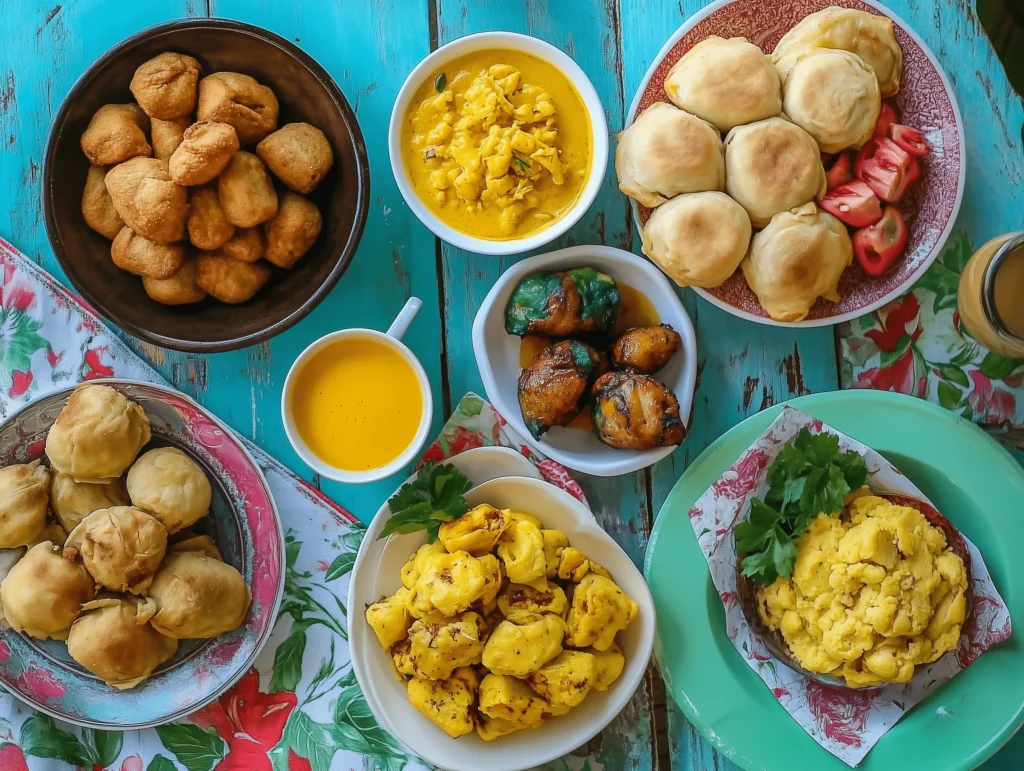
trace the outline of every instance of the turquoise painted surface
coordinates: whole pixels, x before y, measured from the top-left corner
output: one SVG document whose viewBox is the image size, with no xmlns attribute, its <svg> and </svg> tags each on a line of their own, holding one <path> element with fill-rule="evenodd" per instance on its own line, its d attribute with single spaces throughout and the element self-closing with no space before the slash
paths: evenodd
<svg viewBox="0 0 1024 771">
<path fill-rule="evenodd" d="M 372 181 L 371 212 L 363 242 L 348 273 L 321 306 L 296 327 L 268 343 L 242 351 L 206 356 L 184 355 L 128 341 L 169 379 L 308 479 L 313 478 L 287 445 L 279 417 L 280 390 L 289 364 L 308 343 L 329 331 L 353 325 L 384 328 L 411 293 L 425 303 L 406 340 L 424 363 L 434 388 L 436 429 L 453 403 L 467 390 L 481 388 L 471 350 L 470 327 L 476 307 L 497 276 L 518 258 L 478 258 L 439 244 L 405 207 L 390 174 L 385 137 L 391 106 L 405 75 L 432 47 L 473 31 L 508 29 L 534 34 L 569 52 L 589 75 L 603 100 L 612 134 L 620 129 L 631 98 L 653 56 L 685 17 L 707 4 L 699 0 L 403 0 L 312 0 L 282 3 L 265 0 L 74 0 L 0 0 L 6 34 L 0 65 L 0 234 L 62 278 L 47 244 L 38 203 L 42 153 L 49 122 L 71 84 L 91 62 L 117 41 L 152 24 L 189 15 L 220 15 L 264 26 L 296 42 L 326 67 L 355 106 L 369 149 Z M 649 472 L 611 480 L 582 479 L 602 523 L 638 563 L 642 559 L 652 518 L 680 471 L 721 432 L 762 407 L 800 393 L 834 389 L 837 385 L 834 338 L 828 329 L 796 333 L 741 323 L 687 293 L 681 293 L 699 332 L 701 376 L 690 437 L 682 449 Z M 970 170 L 961 221 L 976 243 L 1024 224 L 1024 153 L 1021 136 L 1024 108 L 1009 86 L 967 0 L 892 0 L 891 6 L 914 26 L 939 57 L 954 84 L 965 115 Z M 654 684 L 651 680 L 587 754 L 607 768 L 670 768 L 691 771 L 733 768 L 695 735 L 672 705 L 668 705 L 668 747 L 654 747 Z M 597 204 L 561 243 L 605 243 L 639 250 L 625 198 L 617 194 L 611 170 Z M 323 490 L 364 520 L 371 516 L 398 480 L 347 488 L 324 481 Z M 1002 771 L 1019 768 L 1024 742 L 1020 736 L 984 769 Z"/>
</svg>

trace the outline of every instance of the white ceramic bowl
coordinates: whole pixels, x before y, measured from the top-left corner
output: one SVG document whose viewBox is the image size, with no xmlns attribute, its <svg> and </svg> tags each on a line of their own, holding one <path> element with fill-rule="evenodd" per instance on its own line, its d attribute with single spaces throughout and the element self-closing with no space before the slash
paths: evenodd
<svg viewBox="0 0 1024 771">
<path fill-rule="evenodd" d="M 503 274 L 488 293 L 476 315 L 472 332 L 474 353 L 488 399 L 526 441 L 544 455 L 572 469 L 595 476 L 614 476 L 633 472 L 650 466 L 670 454 L 674 447 L 660 447 L 647 450 L 621 450 L 604 445 L 593 433 L 573 428 L 554 427 L 537 440 L 532 437 L 523 422 L 518 402 L 517 383 L 521 368 L 519 364 L 520 338 L 505 332 L 504 315 L 509 298 L 520 281 L 531 274 L 588 266 L 594 267 L 631 286 L 646 296 L 653 305 L 661 322 L 671 325 L 682 337 L 682 348 L 656 376 L 673 390 L 679 402 L 680 414 L 689 426 L 697 370 L 696 339 L 690 318 L 669 281 L 652 263 L 631 253 L 611 247 L 594 245 L 573 247 L 533 257 L 519 262 Z"/>
<path fill-rule="evenodd" d="M 546 526 L 563 530 L 571 542 L 610 570 L 616 582 L 639 604 L 638 618 L 616 638 L 626 658 L 625 671 L 606 693 L 591 692 L 581 706 L 535 730 L 520 731 L 492 742 L 484 742 L 475 733 L 452 740 L 410 704 L 405 686 L 395 678 L 389 657 L 380 647 L 371 629 L 361 617 L 353 620 L 349 627 L 353 669 L 370 707 L 382 725 L 420 757 L 440 767 L 454 771 L 516 771 L 537 766 L 568 754 L 600 732 L 627 704 L 644 677 L 653 647 L 655 632 L 655 612 L 652 598 L 640 572 L 621 548 L 597 525 L 589 511 L 573 497 L 540 479 L 504 476 L 473 488 L 467 496 L 470 505 L 485 502 L 501 507 L 511 507 L 538 515 Z M 359 608 L 395 591 L 401 584 L 399 570 L 410 554 L 426 540 L 423 533 L 389 537 L 385 543 L 375 540 L 390 512 L 385 505 L 369 527 L 355 564 L 349 596 L 349 608 Z"/>
<path fill-rule="evenodd" d="M 607 167 L 609 147 L 608 126 L 602 103 L 589 78 L 570 56 L 550 44 L 536 38 L 511 32 L 495 31 L 465 36 L 444 45 L 423 59 L 409 74 L 397 96 L 390 119 L 388 143 L 392 170 L 400 191 L 407 204 L 420 221 L 438 237 L 458 248 L 480 254 L 503 255 L 529 251 L 544 246 L 564 234 L 583 216 L 595 199 L 602 185 Z M 432 80 L 445 64 L 468 53 L 489 49 L 510 49 L 524 52 L 546 61 L 561 71 L 575 87 L 589 112 L 592 138 L 592 163 L 589 177 L 573 207 L 547 228 L 522 238 L 506 240 L 492 240 L 477 238 L 451 228 L 434 215 L 423 203 L 411 184 L 405 164 L 402 143 L 402 129 L 404 120 L 415 93 L 426 80 Z"/>
</svg>

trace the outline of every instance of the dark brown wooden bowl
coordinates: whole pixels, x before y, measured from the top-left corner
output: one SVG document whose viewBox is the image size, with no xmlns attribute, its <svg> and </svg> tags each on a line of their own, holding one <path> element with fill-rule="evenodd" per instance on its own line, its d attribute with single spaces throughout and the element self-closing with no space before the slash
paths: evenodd
<svg viewBox="0 0 1024 771">
<path fill-rule="evenodd" d="M 310 56 L 285 39 L 260 28 L 228 19 L 185 19 L 152 27 L 124 40 L 99 58 L 73 86 L 52 123 L 44 159 L 42 201 L 47 234 L 55 254 L 70 283 L 97 312 L 136 337 L 161 346 L 185 351 L 212 352 L 241 348 L 271 338 L 302 319 L 328 294 L 352 260 L 366 221 L 369 198 L 369 169 L 364 142 L 354 112 L 333 79 Z M 274 268 L 274 276 L 254 298 L 240 305 L 225 305 L 210 298 L 192 306 L 172 307 L 149 300 L 139 278 L 117 268 L 110 259 L 110 242 L 87 226 L 81 213 L 81 197 L 89 164 L 80 148 L 79 139 L 94 112 L 104 104 L 134 101 L 128 86 L 137 66 L 163 51 L 186 53 L 200 60 L 203 75 L 225 70 L 246 73 L 274 90 L 280 103 L 279 125 L 302 120 L 322 129 L 331 143 L 335 158 L 333 167 L 310 197 L 323 214 L 323 230 L 313 247 L 291 271 Z"/>
</svg>

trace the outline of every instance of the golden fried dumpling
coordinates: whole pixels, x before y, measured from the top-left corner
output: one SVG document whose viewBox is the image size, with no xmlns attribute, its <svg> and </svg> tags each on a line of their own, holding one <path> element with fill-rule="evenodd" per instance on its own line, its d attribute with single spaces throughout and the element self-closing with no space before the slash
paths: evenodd
<svg viewBox="0 0 1024 771">
<path fill-rule="evenodd" d="M 450 736 L 456 738 L 473 732 L 476 696 L 479 685 L 479 677 L 471 667 L 460 667 L 454 671 L 451 677 L 443 680 L 435 680 L 412 678 L 408 683 L 408 692 L 411 704 Z"/>
<path fill-rule="evenodd" d="M 244 622 L 251 602 L 251 594 L 243 576 L 233 567 L 197 551 L 190 551 L 168 555 L 154 577 L 148 594 L 156 602 L 157 610 L 151 621 L 156 630 L 166 635 L 181 639 L 202 639 L 211 638 L 235 629 Z"/>
<path fill-rule="evenodd" d="M 485 563 L 463 551 L 435 554 L 426 561 L 424 569 L 417 579 L 408 607 L 414 616 L 421 618 L 436 610 L 449 617 L 462 611 L 481 598 L 485 590 L 488 570 Z"/>
<path fill-rule="evenodd" d="M 87 603 L 83 608 L 83 614 L 72 626 L 67 641 L 69 656 L 108 685 L 122 690 L 132 688 L 150 676 L 162 664 L 171 658 L 177 650 L 178 641 L 158 632 L 144 620 L 147 611 L 141 600 L 120 598 L 104 598 Z"/>
<path fill-rule="evenodd" d="M 270 88 L 262 85 L 250 76 L 233 72 L 221 71 L 202 78 L 198 86 L 197 118 L 201 121 L 208 120 L 226 123 L 234 127 L 241 145 L 246 146 L 260 141 L 276 128 L 279 111 L 278 99 Z"/>
<path fill-rule="evenodd" d="M 700 192 L 677 196 L 654 210 L 641 232 L 642 251 L 680 286 L 717 287 L 733 274 L 746 254 L 752 231 L 750 218 L 744 208 L 726 194 L 719 192 Z"/>
<path fill-rule="evenodd" d="M 212 493 L 210 482 L 199 464 L 182 451 L 173 447 L 162 447 L 144 453 L 132 466 L 127 475 L 127 490 L 133 504 L 160 520 L 171 534 L 191 525 L 206 515 L 209 510 Z"/>
<path fill-rule="evenodd" d="M 289 123 L 260 141 L 256 149 L 257 155 L 284 184 L 295 192 L 305 194 L 312 192 L 333 165 L 333 152 L 325 134 L 319 129 L 306 123 Z"/>
<path fill-rule="evenodd" d="M 0 548 L 11 548 L 31 544 L 45 526 L 49 495 L 50 471 L 37 460 L 29 464 L 17 464 L 0 468 Z"/>
<path fill-rule="evenodd" d="M 764 54 L 759 47 L 743 38 L 724 39 L 717 36 L 710 36 L 690 49 L 670 70 L 664 82 L 665 91 L 671 101 L 679 107 L 707 121 L 723 132 L 727 132 L 736 126 L 755 122 L 779 115 L 781 108 L 781 95 L 779 75 L 770 58 Z"/>
<path fill-rule="evenodd" d="M 440 554 L 444 554 L 446 550 L 444 545 L 439 539 L 431 543 L 423 544 L 409 558 L 401 570 L 402 585 L 413 590 L 419 577 L 425 569 L 431 557 Z"/>
<path fill-rule="evenodd" d="M 180 145 L 185 131 L 193 122 L 190 116 L 169 120 L 151 119 L 151 135 L 153 150 L 153 156 L 159 160 L 168 161 L 176 148 Z"/>
<path fill-rule="evenodd" d="M 598 691 L 606 691 L 610 686 L 622 673 L 625 663 L 625 658 L 617 644 L 613 642 L 610 647 L 603 651 L 588 647 L 586 651 L 594 656 L 595 670 L 595 678 L 593 684 L 593 688 Z"/>
<path fill-rule="evenodd" d="M 82 150 L 92 165 L 105 167 L 117 165 L 135 157 L 149 157 L 153 150 L 147 141 L 146 132 L 150 127 L 149 119 L 137 104 L 108 104 L 100 107 L 93 116 L 80 140 Z"/>
<path fill-rule="evenodd" d="M 500 536 L 511 522 L 501 511 L 487 504 L 480 504 L 456 519 L 440 524 L 439 538 L 445 549 L 451 552 L 462 550 L 474 556 L 480 556 L 489 552 L 494 548 Z"/>
<path fill-rule="evenodd" d="M 541 533 L 544 546 L 545 559 L 546 563 L 546 578 L 552 578 L 556 577 L 559 563 L 562 552 L 569 544 L 567 537 L 562 531 L 550 529 L 542 529 Z"/>
<path fill-rule="evenodd" d="M 504 616 L 508 616 L 516 612 L 537 614 L 548 613 L 564 617 L 568 607 L 568 601 L 564 590 L 556 584 L 550 582 L 547 591 L 539 591 L 529 586 L 511 583 L 501 593 L 497 598 L 498 607 Z"/>
<path fill-rule="evenodd" d="M 840 299 L 837 289 L 840 275 L 853 261 L 853 245 L 845 225 L 833 216 L 820 210 L 811 202 L 804 206 L 776 215 L 765 229 L 754 236 L 749 255 L 741 265 L 747 282 L 771 318 L 785 322 L 796 322 L 804 319 L 819 295 L 835 303 Z"/>
<path fill-rule="evenodd" d="M 413 620 L 408 610 L 407 605 L 411 592 L 408 588 L 402 587 L 391 596 L 383 598 L 367 607 L 365 613 L 366 620 L 375 633 L 379 642 L 385 650 L 389 650 L 396 643 L 406 638 Z"/>
<path fill-rule="evenodd" d="M 0 600 L 7 621 L 14 630 L 39 639 L 65 639 L 72 624 L 79 615 L 82 604 L 93 599 L 95 592 L 95 583 L 78 558 L 78 552 L 46 541 L 32 547 L 18 563 L 14 565 L 0 584 Z"/>
<path fill-rule="evenodd" d="M 184 132 L 182 141 L 168 160 L 168 172 L 176 184 L 189 186 L 206 184 L 215 179 L 227 165 L 240 147 L 235 129 L 230 124 L 213 121 L 201 121 L 192 125 Z"/>
<path fill-rule="evenodd" d="M 723 189 L 725 182 L 724 150 L 718 130 L 704 120 L 664 102 L 658 102 L 642 112 L 631 125 L 619 134 L 615 157 L 615 166 L 619 190 L 646 206 L 655 207 L 678 194 Z"/>
<path fill-rule="evenodd" d="M 243 228 L 251 228 L 269 220 L 277 213 L 279 204 L 278 197 L 269 174 L 258 157 L 245 151 L 238 151 L 233 154 L 217 180 L 219 200 L 226 219 L 233 225 Z"/>
<path fill-rule="evenodd" d="M 99 166 L 90 166 L 83 191 L 81 206 L 83 217 L 90 228 L 111 240 L 117 237 L 124 226 L 124 222 L 118 214 L 107 191 L 105 181 L 107 169 Z"/>
<path fill-rule="evenodd" d="M 191 191 L 189 214 L 186 223 L 189 239 L 193 245 L 200 249 L 207 250 L 217 249 L 223 246 L 235 235 L 236 227 L 228 222 L 221 207 L 215 184 L 209 184 Z"/>
<path fill-rule="evenodd" d="M 566 624 L 561 617 L 550 614 L 513 613 L 498 625 L 488 639 L 483 651 L 483 664 L 493 673 L 524 677 L 535 671 L 556 656 L 562 649 L 562 643 L 566 630 Z"/>
<path fill-rule="evenodd" d="M 132 506 L 116 506 L 95 511 L 84 518 L 69 536 L 66 545 L 79 550 L 86 568 L 99 585 L 116 592 L 146 593 L 164 557 L 167 546 L 167 530 L 156 518 Z"/>
<path fill-rule="evenodd" d="M 591 646 L 600 651 L 608 650 L 614 642 L 615 635 L 626 627 L 637 616 L 638 606 L 621 588 L 609 579 L 595 573 L 588 573 L 575 588 L 567 621 L 568 631 L 566 638 L 567 644 L 579 648 Z"/>
<path fill-rule="evenodd" d="M 498 541 L 497 551 L 505 566 L 505 572 L 511 582 L 530 585 L 542 590 L 546 588 L 547 562 L 544 547 L 544 542 L 540 527 L 525 519 L 514 520 L 501 536 Z"/>
<path fill-rule="evenodd" d="M 182 265 L 173 275 L 165 279 L 157 279 L 144 276 L 142 281 L 145 292 L 152 300 L 167 305 L 184 305 L 199 302 L 207 296 L 207 292 L 198 286 L 196 260 L 192 257 L 187 257 Z"/>
<path fill-rule="evenodd" d="M 207 535 L 195 535 L 168 545 L 167 554 L 179 553 L 189 551 L 196 551 L 201 552 L 214 559 L 223 560 L 221 553 L 213 539 Z"/>
<path fill-rule="evenodd" d="M 129 86 L 138 103 L 150 118 L 172 120 L 186 116 L 194 110 L 197 100 L 197 86 L 200 70 L 200 63 L 192 56 L 171 52 L 164 52 L 141 64 L 136 70 Z"/>
<path fill-rule="evenodd" d="M 799 55 L 811 48 L 824 48 L 845 50 L 857 55 L 871 68 L 878 80 L 883 99 L 893 96 L 899 91 L 903 69 L 903 53 L 895 36 L 893 22 L 886 16 L 848 8 L 833 6 L 806 16 L 782 38 L 775 48 L 772 57 L 782 77 L 788 72 Z"/>
<path fill-rule="evenodd" d="M 775 214 L 795 208 L 823 196 L 826 190 L 826 179 L 819 149 L 813 137 L 797 125 L 782 118 L 771 118 L 764 121 L 737 127 L 725 138 L 727 178 L 726 190 L 747 212 L 754 228 L 764 228 Z"/>
<path fill-rule="evenodd" d="M 442 622 L 419 619 L 410 626 L 407 639 L 393 646 L 391 652 L 397 669 L 400 674 L 423 679 L 440 680 L 448 679 L 456 668 L 480 663 L 484 647 L 481 637 L 481 617 L 476 612 L 468 612 Z"/>
<path fill-rule="evenodd" d="M 82 482 L 104 482 L 119 477 L 132 463 L 140 450 L 150 439 L 150 426 L 148 417 L 140 406 L 109 386 L 93 384 L 85 384 L 75 389 L 47 434 L 45 445 L 46 454 L 55 470 L 65 473 Z"/>
<path fill-rule="evenodd" d="M 179 243 L 158 244 L 136 233 L 130 227 L 124 226 L 111 244 L 111 258 L 113 263 L 121 269 L 144 278 L 167 280 L 179 272 L 186 260 L 186 252 L 184 246 Z"/>
<path fill-rule="evenodd" d="M 827 153 L 836 153 L 851 147 L 859 149 L 872 135 L 880 113 L 881 101 L 878 81 L 871 69 L 860 57 L 847 51 L 818 48 L 801 54 L 783 80 L 785 113 L 792 121 L 806 130 L 816 141 L 821 151 Z"/>
<path fill-rule="evenodd" d="M 596 682 L 595 657 L 590 653 L 579 651 L 564 651 L 528 677 L 527 681 L 532 688 L 550 704 L 561 707 L 572 708 L 580 705 Z"/>
<path fill-rule="evenodd" d="M 265 265 L 258 263 L 250 264 L 236 260 L 223 254 L 224 246 L 222 249 L 210 252 L 200 252 L 196 258 L 196 283 L 201 289 L 221 302 L 232 304 L 245 302 L 253 297 L 271 278 L 271 269 Z"/>
<path fill-rule="evenodd" d="M 127 227 L 139 235 L 156 244 L 166 244 L 183 239 L 188 211 L 188 190 L 171 179 L 168 170 L 168 162 L 152 158 L 133 158 L 110 168 L 104 179 L 106 188 L 116 211 Z"/>
<path fill-rule="evenodd" d="M 479 686 L 479 711 L 491 719 L 507 721 L 515 730 L 534 727 L 538 725 L 551 714 L 549 705 L 520 678 L 491 673 L 484 677 Z"/>
<path fill-rule="evenodd" d="M 268 262 L 285 269 L 290 269 L 308 252 L 319 236 L 322 226 L 322 217 L 316 205 L 304 197 L 291 192 L 284 192 L 281 196 L 276 214 L 263 225 L 266 241 L 264 257 Z"/>
<path fill-rule="evenodd" d="M 102 483 L 85 483 L 76 481 L 71 475 L 57 471 L 53 473 L 50 491 L 50 505 L 57 518 L 66 531 L 70 532 L 87 516 L 95 511 L 115 506 L 124 506 L 130 503 L 123 481 L 119 478 Z"/>
</svg>

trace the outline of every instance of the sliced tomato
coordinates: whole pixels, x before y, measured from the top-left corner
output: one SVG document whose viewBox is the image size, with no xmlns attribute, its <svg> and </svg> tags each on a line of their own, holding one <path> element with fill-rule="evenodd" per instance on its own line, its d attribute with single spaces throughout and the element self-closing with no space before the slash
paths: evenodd
<svg viewBox="0 0 1024 771">
<path fill-rule="evenodd" d="M 826 173 L 827 185 L 828 192 L 855 180 L 854 169 L 855 155 L 850 151 L 843 151 L 835 159 L 833 163 Z"/>
<path fill-rule="evenodd" d="M 907 172 L 907 186 L 908 188 L 916 182 L 921 177 L 921 170 L 920 165 L 917 161 L 917 159 L 912 157 L 910 165 Z"/>
<path fill-rule="evenodd" d="M 856 231 L 852 238 L 855 256 L 862 268 L 872 277 L 879 277 L 888 271 L 902 254 L 906 246 L 908 235 L 906 224 L 900 211 L 895 206 L 886 206 L 880 220 L 875 224 Z"/>
<path fill-rule="evenodd" d="M 913 180 L 915 162 L 912 156 L 907 153 L 888 137 L 875 137 L 868 141 L 860 151 L 855 166 L 856 177 L 866 183 L 879 198 L 890 203 L 895 203 L 900 200 Z"/>
<path fill-rule="evenodd" d="M 856 228 L 862 228 L 878 222 L 882 217 L 882 209 L 880 201 L 871 189 L 863 181 L 855 180 L 828 192 L 819 204 L 822 209 L 832 214 L 847 225 Z"/>
<path fill-rule="evenodd" d="M 874 137 L 884 137 L 889 135 L 889 129 L 892 124 L 899 122 L 899 115 L 895 108 L 888 103 L 882 103 L 880 113 L 874 131 Z"/>
<path fill-rule="evenodd" d="M 919 158 L 926 156 L 929 152 L 929 146 L 921 133 L 917 130 L 907 126 L 897 123 L 893 123 L 889 128 L 888 135 L 896 144 L 912 156 Z"/>
</svg>

